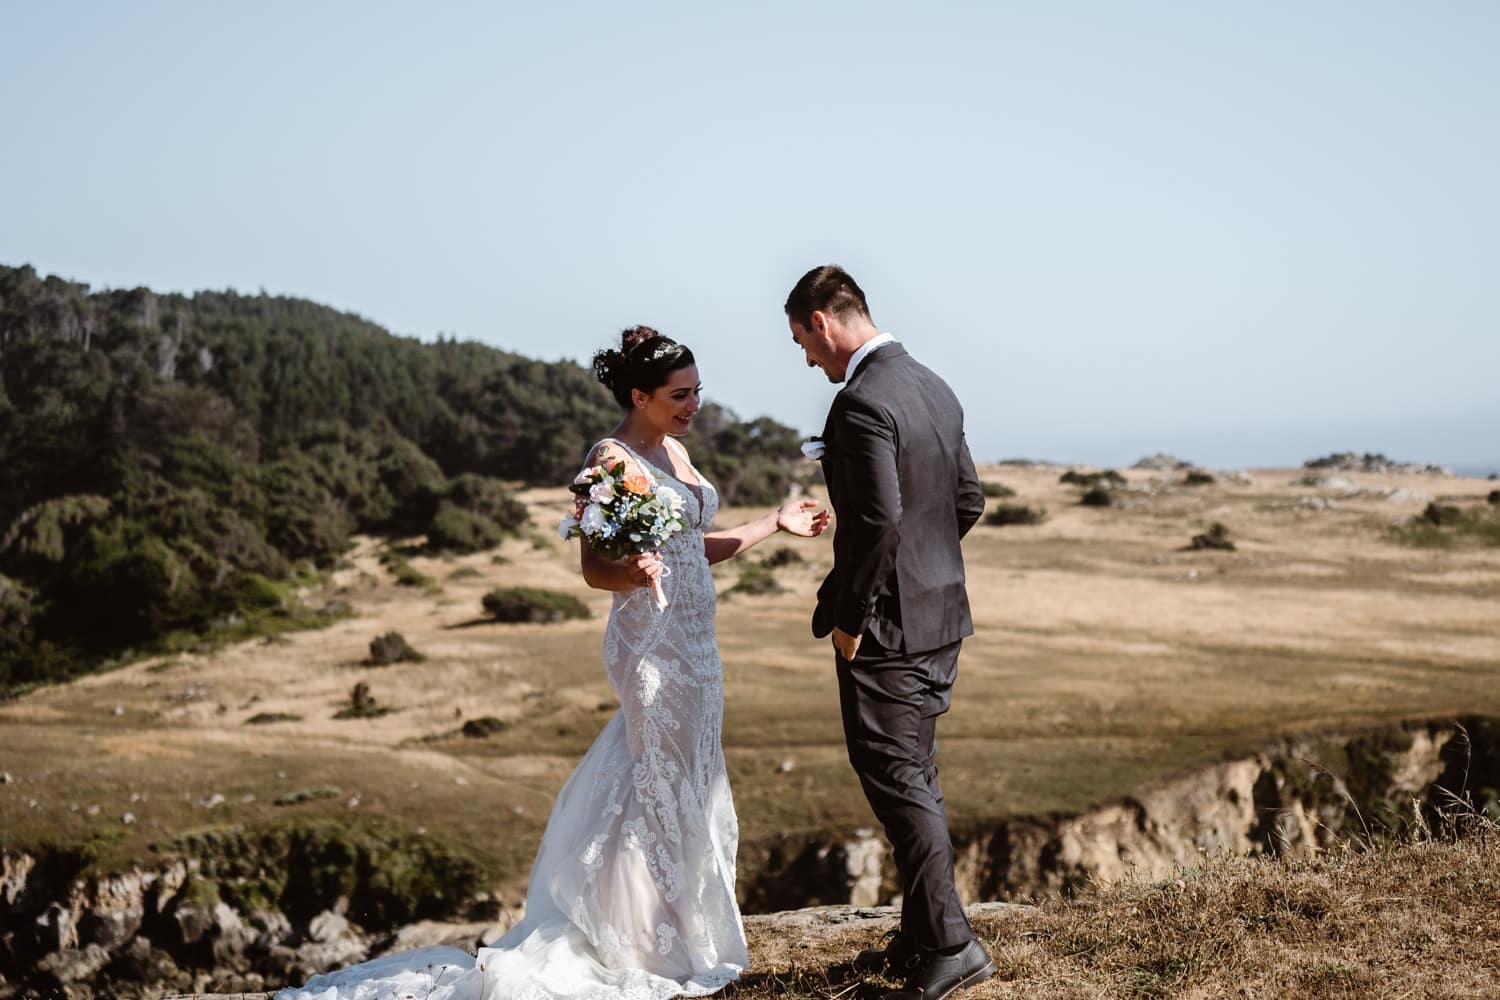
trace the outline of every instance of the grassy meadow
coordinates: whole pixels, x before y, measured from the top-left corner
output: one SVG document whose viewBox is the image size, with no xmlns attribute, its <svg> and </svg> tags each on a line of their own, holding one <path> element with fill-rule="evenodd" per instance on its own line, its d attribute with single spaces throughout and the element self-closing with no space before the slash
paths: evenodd
<svg viewBox="0 0 1500 1000">
<path fill-rule="evenodd" d="M 1054 465 L 998 465 L 980 472 L 1018 495 L 989 501 L 1046 508 L 1040 525 L 978 526 L 964 543 L 977 633 L 965 645 L 953 710 L 939 727 L 944 787 L 955 827 L 977 830 L 1000 816 L 1074 811 L 1281 736 L 1467 713 L 1500 714 L 1500 549 L 1450 534 L 1417 546 L 1392 527 L 1436 498 L 1487 515 L 1488 481 L 1435 476 L 1349 473 L 1358 491 L 1298 484 L 1303 470 L 1257 470 L 1248 478 L 1185 486 L 1183 473 L 1128 470 L 1111 506 L 1085 506 Z M 598 661 L 609 595 L 586 589 L 577 572 L 577 549 L 549 533 L 566 501 L 562 488 L 522 493 L 538 527 L 533 536 L 478 555 L 409 561 L 429 583 L 399 584 L 376 541 L 364 540 L 306 601 L 346 601 L 354 612 L 323 629 L 254 639 L 212 652 L 146 659 L 0 704 L 0 828 L 7 846 L 83 845 L 97 865 L 122 864 L 197 828 L 275 824 L 306 815 L 388 819 L 478 856 L 508 897 L 519 896 L 553 793 L 617 705 Z M 719 631 L 726 671 L 725 743 L 744 841 L 848 832 L 873 822 L 844 756 L 830 649 L 808 632 L 812 596 L 830 561 L 830 541 L 779 538 L 720 568 Z M 595 617 L 556 624 L 501 625 L 485 618 L 479 600 L 492 587 L 526 585 L 562 590 L 584 600 Z M 367 667 L 370 639 L 394 629 L 425 659 Z M 336 720 L 358 682 L 387 714 Z M 1216 521 L 1227 527 L 1236 551 L 1186 549 Z M 745 575 L 772 574 L 778 593 L 729 593 Z M 801 557 L 771 570 L 758 563 L 785 546 Z M 487 736 L 463 735 L 464 722 L 493 717 Z M 719 516 L 728 525 L 763 511 L 730 509 Z"/>
</svg>

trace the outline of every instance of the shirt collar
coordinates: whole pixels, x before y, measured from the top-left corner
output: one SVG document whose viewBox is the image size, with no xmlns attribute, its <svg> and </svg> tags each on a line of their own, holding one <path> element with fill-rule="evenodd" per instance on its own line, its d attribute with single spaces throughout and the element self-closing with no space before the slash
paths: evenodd
<svg viewBox="0 0 1500 1000">
<path fill-rule="evenodd" d="M 846 368 L 845 383 L 854 375 L 862 361 L 870 354 L 884 345 L 894 342 L 895 338 L 892 333 L 879 333 L 876 337 L 871 339 L 860 346 L 853 354 Z"/>
</svg>

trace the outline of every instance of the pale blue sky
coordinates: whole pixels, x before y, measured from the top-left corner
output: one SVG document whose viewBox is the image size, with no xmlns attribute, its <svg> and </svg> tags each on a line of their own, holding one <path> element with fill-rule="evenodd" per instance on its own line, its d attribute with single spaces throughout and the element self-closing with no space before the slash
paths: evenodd
<svg viewBox="0 0 1500 1000">
<path fill-rule="evenodd" d="M 0 19 L 0 86 L 8 97 L 0 140 L 0 260 L 107 287 L 266 289 L 353 310 L 405 335 L 457 334 L 538 357 L 584 359 L 628 323 L 651 323 L 695 348 L 708 394 L 746 416 L 767 413 L 811 433 L 819 427 L 832 389 L 801 365 L 780 311 L 787 289 L 808 266 L 837 260 L 865 285 L 877 321 L 950 381 L 966 405 L 975 457 L 1027 456 L 1118 465 L 1161 449 L 1213 466 L 1293 463 L 1334 449 L 1379 450 L 1410 460 L 1500 463 L 1500 5 L 1492 2 L 1179 4 L 606 4 L 12 3 Z"/>
</svg>

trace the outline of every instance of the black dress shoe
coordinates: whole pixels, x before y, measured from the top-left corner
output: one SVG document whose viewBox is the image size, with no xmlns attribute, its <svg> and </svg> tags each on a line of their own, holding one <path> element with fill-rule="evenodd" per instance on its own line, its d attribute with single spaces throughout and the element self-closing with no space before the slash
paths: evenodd
<svg viewBox="0 0 1500 1000">
<path fill-rule="evenodd" d="M 899 973 L 906 970 L 908 963 L 918 959 L 918 953 L 914 947 L 899 929 L 888 934 L 884 947 L 861 950 L 852 962 L 855 969 L 866 972 L 880 973 L 889 968 Z"/>
<path fill-rule="evenodd" d="M 902 989 L 884 994 L 883 1000 L 942 1000 L 959 990 L 975 985 L 993 976 L 997 970 L 994 964 L 977 940 L 971 940 L 962 950 L 952 955 L 927 955 L 910 975 Z"/>
</svg>

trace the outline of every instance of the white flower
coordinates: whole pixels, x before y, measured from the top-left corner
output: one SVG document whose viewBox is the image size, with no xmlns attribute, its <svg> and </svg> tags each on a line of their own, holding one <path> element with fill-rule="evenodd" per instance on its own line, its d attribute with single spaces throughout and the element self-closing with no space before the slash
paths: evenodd
<svg viewBox="0 0 1500 1000">
<path fill-rule="evenodd" d="M 658 500 L 662 503 L 673 516 L 681 514 L 685 501 L 680 493 L 668 486 L 663 485 L 658 488 L 657 495 Z"/>
<path fill-rule="evenodd" d="M 601 534 L 606 525 L 606 517 L 603 508 L 597 503 L 591 503 L 586 508 L 580 522 L 582 531 L 588 535 L 595 536 Z"/>
<path fill-rule="evenodd" d="M 569 540 L 573 529 L 579 526 L 580 521 L 570 515 L 564 517 L 559 524 L 558 529 L 560 537 L 564 540 Z"/>
<path fill-rule="evenodd" d="M 804 456 L 809 460 L 816 461 L 821 459 L 824 455 L 826 451 L 826 445 L 822 440 L 816 439 L 811 439 L 801 444 L 801 450 Z"/>
<path fill-rule="evenodd" d="M 611 482 L 606 480 L 595 484 L 591 487 L 589 496 L 591 500 L 598 504 L 607 503 L 615 498 L 616 492 Z"/>
</svg>

